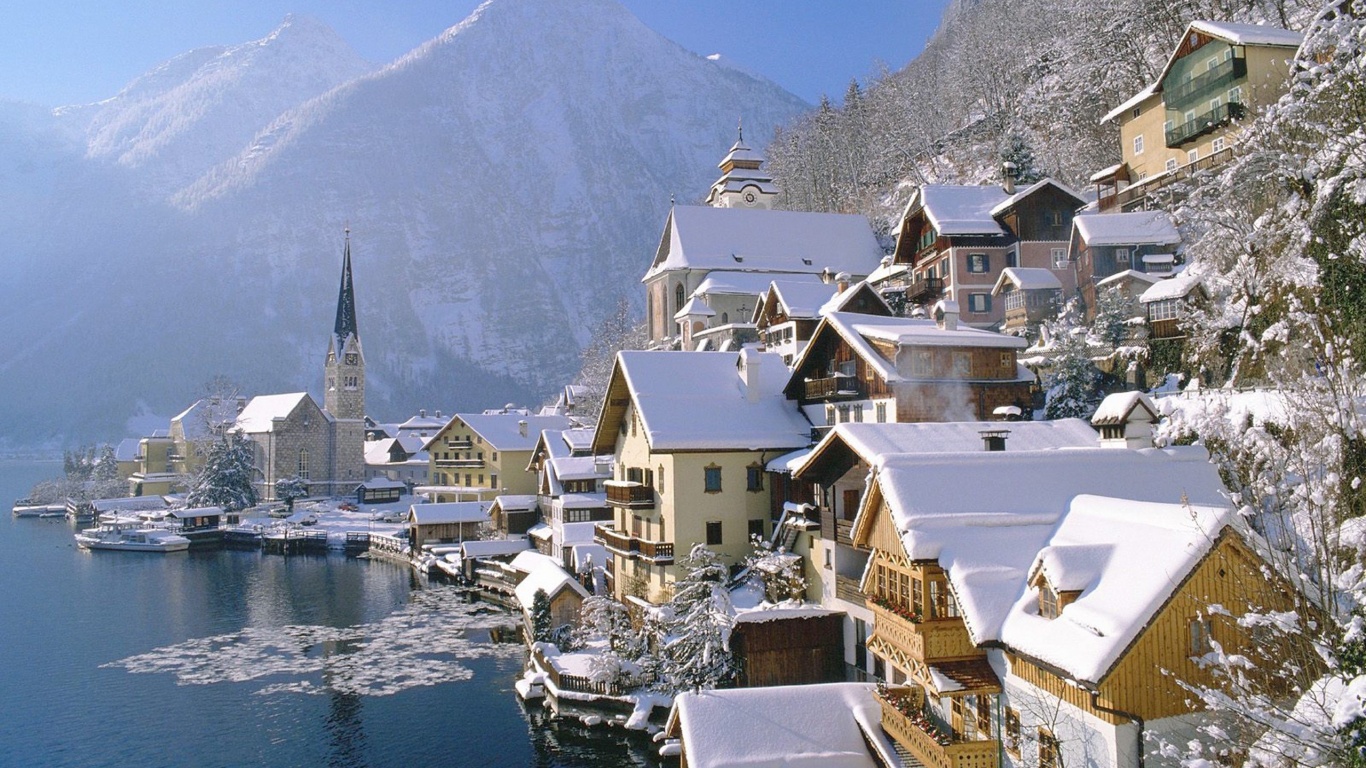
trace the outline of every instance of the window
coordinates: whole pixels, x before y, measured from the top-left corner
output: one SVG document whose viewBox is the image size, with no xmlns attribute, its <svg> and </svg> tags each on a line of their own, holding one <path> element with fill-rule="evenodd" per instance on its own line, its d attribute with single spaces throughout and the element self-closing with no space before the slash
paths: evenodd
<svg viewBox="0 0 1366 768">
<path fill-rule="evenodd" d="M 665 486 L 665 470 L 662 464 L 657 468 L 657 486 L 659 494 L 664 494 L 666 489 Z"/>
<path fill-rule="evenodd" d="M 1144 138 L 1141 134 L 1133 138 L 1133 155 L 1139 155 L 1144 153 Z"/>
<path fill-rule="evenodd" d="M 1052 733 L 1041 726 L 1038 730 L 1038 747 L 1039 753 L 1038 768 L 1059 768 L 1059 743 Z"/>
<path fill-rule="evenodd" d="M 759 492 L 764 490 L 764 468 L 759 465 L 752 465 L 747 468 L 747 491 L 752 492 Z"/>
<path fill-rule="evenodd" d="M 1020 754 L 1020 719 L 1018 710 L 1007 707 L 1005 711 L 1004 722 L 1004 746 L 1009 753 L 1018 758 Z"/>
<path fill-rule="evenodd" d="M 879 402 L 874 405 L 875 415 L 875 419 L 877 423 L 885 423 L 887 414 L 887 404 L 884 402 Z"/>
<path fill-rule="evenodd" d="M 1227 100 L 1231 103 L 1239 103 L 1243 102 L 1241 85 L 1229 90 L 1227 93 Z"/>
<path fill-rule="evenodd" d="M 1010 352 L 1001 352 L 999 358 L 999 363 L 1000 367 L 1008 371 L 1013 371 L 1015 368 L 1015 355 Z"/>
<path fill-rule="evenodd" d="M 826 425 L 833 425 L 837 424 L 837 412 L 834 405 L 830 404 L 825 405 L 826 421 Z"/>
<path fill-rule="evenodd" d="M 1116 248 L 1114 252 L 1114 259 L 1116 263 L 1123 264 L 1128 264 L 1131 260 L 1131 254 L 1130 249 L 1124 248 Z"/>
<path fill-rule="evenodd" d="M 296 476 L 305 480 L 309 479 L 309 472 L 308 455 L 306 450 L 302 449 L 298 453 L 297 469 Z"/>
<path fill-rule="evenodd" d="M 1165 166 L 1165 170 L 1168 172 L 1174 171 L 1178 168 L 1179 162 L 1174 158 L 1169 158 L 1166 162 Z"/>
<path fill-rule="evenodd" d="M 685 302 L 685 293 L 683 284 L 679 283 L 675 289 L 675 301 L 674 312 L 669 314 L 672 316 L 682 310 Z"/>
<path fill-rule="evenodd" d="M 704 489 L 706 493 L 719 493 L 722 489 L 722 480 L 721 467 L 713 465 L 704 468 Z"/>
<path fill-rule="evenodd" d="M 1007 267 L 1013 267 L 1011 268 L 1019 267 L 1019 256 L 1018 249 L 1013 249 L 1006 254 L 1006 263 Z"/>
<path fill-rule="evenodd" d="M 971 374 L 971 353 L 964 351 L 957 351 L 952 353 L 951 362 L 951 374 L 953 378 L 968 378 Z"/>
<path fill-rule="evenodd" d="M 1212 152 L 1217 153 L 1223 151 L 1225 148 L 1225 137 L 1218 137 L 1213 140 L 1212 145 Z"/>
<path fill-rule="evenodd" d="M 1154 302 L 1148 304 L 1148 319 L 1151 321 L 1170 320 L 1178 318 L 1180 314 L 1180 300 L 1176 299 L 1165 299 Z"/>
<path fill-rule="evenodd" d="M 969 273 L 978 274 L 989 272 L 989 258 L 987 254 L 983 253 L 973 253 L 967 255 L 967 268 Z"/>
<path fill-rule="evenodd" d="M 916 377 L 930 377 L 933 373 L 933 358 L 931 350 L 912 350 L 912 375 Z"/>
<path fill-rule="evenodd" d="M 1203 656 L 1213 650 L 1211 639 L 1211 627 L 1209 619 L 1198 617 L 1190 620 L 1189 625 L 1189 641 L 1188 656 Z"/>
<path fill-rule="evenodd" d="M 1194 110 L 1189 110 L 1184 113 L 1183 117 L 1186 124 L 1189 124 L 1195 122 L 1196 114 Z"/>
<path fill-rule="evenodd" d="M 972 293 L 968 295 L 968 306 L 969 312 L 976 313 L 985 313 L 990 311 L 990 295 L 986 293 Z"/>
<path fill-rule="evenodd" d="M 722 521 L 708 521 L 706 524 L 706 542 L 708 546 L 720 545 L 723 543 L 722 536 Z"/>
<path fill-rule="evenodd" d="M 863 412 L 864 408 L 862 404 L 854 404 L 851 409 L 852 417 L 852 422 L 861 423 L 863 420 Z"/>
<path fill-rule="evenodd" d="M 1141 109 L 1138 107 L 1134 107 L 1131 113 L 1132 118 L 1136 118 L 1140 117 L 1141 113 Z"/>
<path fill-rule="evenodd" d="M 1026 305 L 1026 296 L 1024 291 L 1011 289 L 1004 292 L 1005 310 L 1023 309 Z"/>
<path fill-rule="evenodd" d="M 1187 155 L 1187 163 L 1195 163 L 1199 158 L 1198 148 L 1188 150 Z"/>
<path fill-rule="evenodd" d="M 496 490 L 500 490 L 500 487 L 498 483 L 498 475 L 494 474 L 490 476 L 490 487 Z"/>
<path fill-rule="evenodd" d="M 752 519 L 748 520 L 748 527 L 747 532 L 749 540 L 763 540 L 765 536 L 764 525 L 764 520 L 760 518 L 758 519 Z"/>
<path fill-rule="evenodd" d="M 984 738 L 991 738 L 991 699 L 988 695 L 980 694 L 975 697 L 976 701 L 976 709 L 977 731 Z"/>
<path fill-rule="evenodd" d="M 920 616 L 924 616 L 923 582 L 919 577 L 912 576 L 910 582 L 911 597 L 910 606 L 913 613 Z"/>
<path fill-rule="evenodd" d="M 1039 591 L 1038 604 L 1040 617 L 1050 619 L 1058 618 L 1059 612 L 1058 597 L 1052 588 L 1046 583 L 1039 583 Z"/>
<path fill-rule="evenodd" d="M 1222 106 L 1222 99 L 1216 96 L 1211 100 L 1209 104 L 1211 112 L 1216 111 Z"/>
<path fill-rule="evenodd" d="M 1051 248 L 1051 256 L 1054 269 L 1062 269 L 1067 267 L 1069 262 L 1066 248 Z"/>
<path fill-rule="evenodd" d="M 1052 210 L 1048 216 L 1049 222 L 1052 226 L 1057 227 L 1065 226 L 1065 215 L 1063 211 L 1059 210 Z"/>
<path fill-rule="evenodd" d="M 835 409 L 837 410 L 839 423 L 848 423 L 850 420 L 850 406 L 846 405 L 840 405 Z"/>
<path fill-rule="evenodd" d="M 1175 127 L 1174 121 L 1169 119 L 1165 121 L 1163 126 L 1164 132 L 1171 132 Z"/>
<path fill-rule="evenodd" d="M 948 588 L 947 582 L 941 579 L 931 579 L 928 584 L 930 593 L 931 618 L 941 619 L 946 618 L 953 618 L 959 616 L 956 602 Z"/>
</svg>

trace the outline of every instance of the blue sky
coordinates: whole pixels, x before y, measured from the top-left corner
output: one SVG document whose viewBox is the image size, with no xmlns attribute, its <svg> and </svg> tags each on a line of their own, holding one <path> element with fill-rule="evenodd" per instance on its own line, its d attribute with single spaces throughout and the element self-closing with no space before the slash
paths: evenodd
<svg viewBox="0 0 1366 768">
<path fill-rule="evenodd" d="M 163 60 L 201 45 L 241 43 L 267 35 L 290 11 L 311 15 L 329 24 L 364 57 L 385 63 L 462 20 L 479 0 L 399 0 L 391 3 L 357 0 L 8 0 L 0 10 L 0 98 L 53 106 L 94 101 L 114 95 L 124 84 Z M 621 0 L 648 26 L 700 54 L 720 53 L 813 102 L 826 92 L 838 100 L 851 78 L 865 79 L 882 62 L 895 69 L 915 57 L 936 27 L 947 0 Z"/>
</svg>

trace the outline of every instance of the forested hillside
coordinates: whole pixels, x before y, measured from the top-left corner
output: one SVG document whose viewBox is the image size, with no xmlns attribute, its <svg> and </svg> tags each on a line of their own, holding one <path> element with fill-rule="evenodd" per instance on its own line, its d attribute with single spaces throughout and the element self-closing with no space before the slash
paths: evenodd
<svg viewBox="0 0 1366 768">
<path fill-rule="evenodd" d="M 909 185 L 920 183 L 973 183 L 995 178 L 1003 152 L 1010 148 L 1017 163 L 1032 153 L 1036 170 L 1084 188 L 1090 174 L 1119 160 L 1115 126 L 1099 122 L 1106 113 L 1154 80 L 1188 22 L 1197 19 L 1230 20 L 1302 28 L 1322 4 L 1316 0 L 1121 0 L 1099 3 L 1082 0 L 961 0 L 948 11 L 940 29 L 923 54 L 899 71 L 881 73 L 864 86 L 853 82 L 838 108 L 828 102 L 778 134 L 769 149 L 770 166 L 783 190 L 785 208 L 865 213 L 885 227 L 905 202 Z"/>
</svg>

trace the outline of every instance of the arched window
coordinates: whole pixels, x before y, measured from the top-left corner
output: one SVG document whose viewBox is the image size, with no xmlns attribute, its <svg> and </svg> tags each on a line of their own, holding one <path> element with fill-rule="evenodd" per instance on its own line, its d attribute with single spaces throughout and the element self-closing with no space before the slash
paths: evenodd
<svg viewBox="0 0 1366 768">
<path fill-rule="evenodd" d="M 721 316 L 721 325 L 725 325 L 729 323 L 728 314 L 729 313 L 723 312 Z"/>
<path fill-rule="evenodd" d="M 675 293 L 675 301 L 674 314 L 682 310 L 685 302 L 684 286 L 681 282 L 676 286 Z"/>
</svg>

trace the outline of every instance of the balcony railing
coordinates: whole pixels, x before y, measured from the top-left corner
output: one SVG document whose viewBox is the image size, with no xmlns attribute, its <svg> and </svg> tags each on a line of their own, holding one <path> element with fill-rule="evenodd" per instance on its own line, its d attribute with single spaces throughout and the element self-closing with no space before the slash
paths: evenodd
<svg viewBox="0 0 1366 768">
<path fill-rule="evenodd" d="M 612 506 L 636 509 L 646 509 L 655 507 L 654 490 L 649 486 L 641 483 L 628 481 L 606 481 L 605 486 L 607 503 Z"/>
<path fill-rule="evenodd" d="M 446 439 L 445 444 L 448 448 L 459 449 L 468 449 L 473 447 L 473 443 L 471 439 L 466 438 L 464 439 Z"/>
<path fill-rule="evenodd" d="M 1153 177 L 1149 180 L 1129 186 L 1114 195 L 1105 196 L 1100 199 L 1100 208 L 1104 211 L 1111 211 L 1117 209 L 1127 209 L 1130 204 L 1143 198 L 1172 184 L 1192 178 L 1196 173 L 1214 168 L 1231 159 L 1233 154 L 1232 148 L 1226 148 L 1181 166 L 1173 171 Z"/>
<path fill-rule="evenodd" d="M 805 399 L 811 400 L 842 397 L 857 397 L 861 395 L 859 383 L 855 377 L 843 374 L 836 374 L 832 376 L 805 380 Z"/>
<path fill-rule="evenodd" d="M 945 619 L 914 622 L 883 606 L 870 599 L 868 603 L 874 614 L 874 635 L 918 661 L 929 663 L 937 660 L 970 658 L 984 653 L 973 644 L 961 619 Z"/>
<path fill-rule="evenodd" d="M 938 715 L 924 705 L 924 692 L 917 688 L 911 688 L 904 693 L 898 692 L 879 695 L 883 729 L 927 768 L 999 768 L 999 741 L 990 739 L 972 740 L 959 738 Z"/>
<path fill-rule="evenodd" d="M 1165 132 L 1167 148 L 1177 148 L 1193 139 L 1213 131 L 1234 119 L 1241 119 L 1245 113 L 1243 104 L 1236 102 L 1229 102 L 1202 114 Z"/>
<path fill-rule="evenodd" d="M 865 597 L 859 589 L 859 581 L 855 578 L 837 574 L 835 577 L 835 594 L 837 598 L 854 603 L 861 606 L 865 605 Z"/>
<path fill-rule="evenodd" d="M 596 525 L 595 530 L 595 539 L 611 552 L 627 557 L 647 560 L 655 564 L 667 565 L 674 561 L 674 544 L 670 542 L 658 542 L 627 535 L 605 525 Z"/>
<path fill-rule="evenodd" d="M 1184 82 L 1163 88 L 1163 100 L 1168 108 L 1178 110 L 1192 101 L 1196 101 L 1203 92 L 1212 89 L 1224 90 L 1233 81 L 1246 75 L 1246 60 L 1242 58 L 1233 58 L 1222 61 L 1214 69 L 1208 70 Z"/>
</svg>

